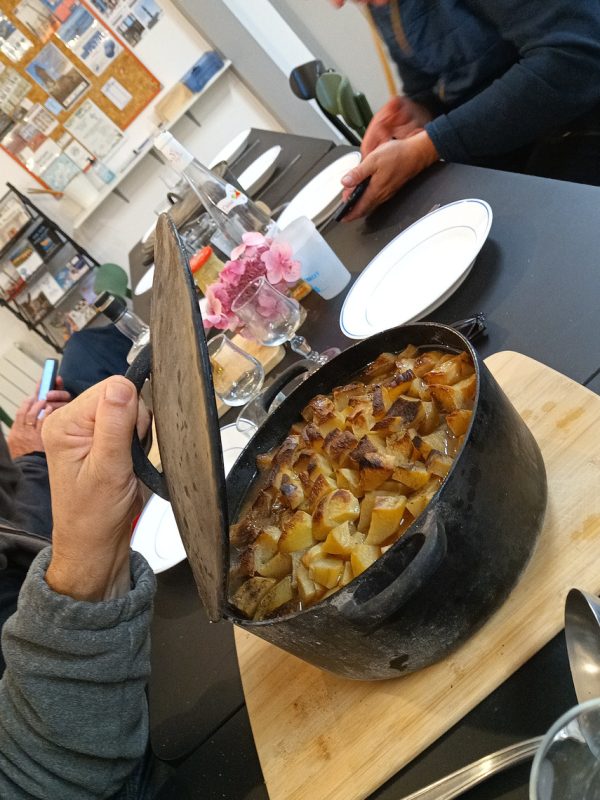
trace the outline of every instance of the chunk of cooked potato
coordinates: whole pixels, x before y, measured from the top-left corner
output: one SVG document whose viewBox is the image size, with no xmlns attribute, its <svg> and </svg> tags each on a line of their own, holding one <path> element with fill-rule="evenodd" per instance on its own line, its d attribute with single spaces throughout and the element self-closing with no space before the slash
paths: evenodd
<svg viewBox="0 0 600 800">
<path fill-rule="evenodd" d="M 346 521 L 331 530 L 323 544 L 323 548 L 326 553 L 346 558 L 349 557 L 352 550 L 357 544 L 364 542 L 365 538 L 364 534 L 358 533 L 351 528 L 351 523 Z"/>
<path fill-rule="evenodd" d="M 292 559 L 290 555 L 286 553 L 281 552 L 275 554 L 272 558 L 261 565 L 257 571 L 261 576 L 279 579 L 292 572 Z"/>
<path fill-rule="evenodd" d="M 407 502 L 407 498 L 401 494 L 397 496 L 386 496 L 376 497 L 374 503 L 368 533 L 364 544 L 371 545 L 380 545 L 388 539 L 396 532 L 399 527 L 403 517 Z"/>
<path fill-rule="evenodd" d="M 304 501 L 305 497 L 302 484 L 298 476 L 294 472 L 282 474 L 280 485 L 280 489 L 282 501 L 288 508 L 295 509 L 299 508 Z"/>
<path fill-rule="evenodd" d="M 291 575 L 287 575 L 266 592 L 261 598 L 256 608 L 253 619 L 259 621 L 269 616 L 273 615 L 276 610 L 291 602 L 293 598 L 292 582 Z"/>
<path fill-rule="evenodd" d="M 349 405 L 350 398 L 364 394 L 366 390 L 365 384 L 361 382 L 355 382 L 344 386 L 338 387 L 333 390 L 333 399 L 336 410 L 341 411 Z"/>
<path fill-rule="evenodd" d="M 352 552 L 350 561 L 354 577 L 356 577 L 360 575 L 380 557 L 381 553 L 381 548 L 377 546 L 365 544 L 361 544 L 356 546 Z"/>
<path fill-rule="evenodd" d="M 427 459 L 426 465 L 431 474 L 444 478 L 448 473 L 453 463 L 453 459 L 449 456 L 441 453 L 433 449 L 430 453 Z"/>
<path fill-rule="evenodd" d="M 302 564 L 300 564 L 297 573 L 297 584 L 299 596 L 301 601 L 304 606 L 311 605 L 323 596 L 325 589 L 321 585 L 317 585 L 314 580 L 310 578 L 308 569 Z"/>
<path fill-rule="evenodd" d="M 342 489 L 347 489 L 355 496 L 359 498 L 364 495 L 364 488 L 361 481 L 359 471 L 355 469 L 343 468 L 336 471 L 335 476 L 338 486 Z"/>
<path fill-rule="evenodd" d="M 251 577 L 243 583 L 235 593 L 231 599 L 232 604 L 248 618 L 253 618 L 259 603 L 262 598 L 277 582 L 272 578 L 258 577 Z"/>
<path fill-rule="evenodd" d="M 469 409 L 461 409 L 449 413 L 446 417 L 446 422 L 449 428 L 456 437 L 460 436 L 466 432 L 470 423 L 473 411 Z"/>
<path fill-rule="evenodd" d="M 337 485 L 333 477 L 324 477 L 321 473 L 318 477 L 310 489 L 308 497 L 308 505 L 311 512 L 314 512 L 322 498 L 326 495 L 336 490 Z"/>
<path fill-rule="evenodd" d="M 308 569 L 310 578 L 317 583 L 329 589 L 338 584 L 344 570 L 344 563 L 342 559 L 329 555 L 312 561 Z"/>
<path fill-rule="evenodd" d="M 419 490 L 428 483 L 431 477 L 431 473 L 423 462 L 415 462 L 413 463 L 403 464 L 395 468 L 392 477 L 409 489 L 413 491 Z"/>
<path fill-rule="evenodd" d="M 350 491 L 343 489 L 338 489 L 322 497 L 313 515 L 313 534 L 316 539 L 324 539 L 329 531 L 346 521 L 352 521 L 358 518 L 360 511 L 359 501 Z"/>
<path fill-rule="evenodd" d="M 311 515 L 304 511 L 298 510 L 290 517 L 284 520 L 282 524 L 282 533 L 278 543 L 278 548 L 281 553 L 290 553 L 297 550 L 302 550 L 312 546 L 315 542 L 313 535 L 313 521 Z"/>
</svg>

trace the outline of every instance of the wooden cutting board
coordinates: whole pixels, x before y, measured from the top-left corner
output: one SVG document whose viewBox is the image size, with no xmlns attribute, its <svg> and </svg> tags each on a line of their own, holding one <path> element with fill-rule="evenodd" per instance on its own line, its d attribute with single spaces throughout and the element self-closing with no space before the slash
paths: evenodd
<svg viewBox="0 0 600 800">
<path fill-rule="evenodd" d="M 564 599 L 571 586 L 596 593 L 600 590 L 600 397 L 553 370 L 525 356 L 510 351 L 492 355 L 486 363 L 536 437 L 543 454 L 548 474 L 549 500 L 544 527 L 530 563 L 508 600 L 478 633 L 448 658 L 426 669 L 392 681 L 354 682 L 325 673 L 236 627 L 235 636 L 244 691 L 259 758 L 271 800 L 357 800 L 368 796 L 468 713 L 563 628 Z"/>
</svg>

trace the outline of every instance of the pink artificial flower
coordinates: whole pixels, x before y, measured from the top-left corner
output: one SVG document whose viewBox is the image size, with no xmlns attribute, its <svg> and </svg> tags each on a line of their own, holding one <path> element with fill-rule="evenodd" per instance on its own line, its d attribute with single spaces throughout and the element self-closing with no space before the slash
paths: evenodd
<svg viewBox="0 0 600 800">
<path fill-rule="evenodd" d="M 233 249 L 230 254 L 230 258 L 233 260 L 239 259 L 243 255 L 250 255 L 246 253 L 247 249 L 253 247 L 261 247 L 266 245 L 268 240 L 259 232 L 245 232 L 242 237 L 242 243 Z"/>
<path fill-rule="evenodd" d="M 246 265 L 243 260 L 237 259 L 239 260 L 231 260 L 227 262 L 220 274 L 219 279 L 222 283 L 233 286 L 238 286 L 242 278 L 246 271 Z"/>
<path fill-rule="evenodd" d="M 288 283 L 292 283 L 298 280 L 300 276 L 300 262 L 292 259 L 292 253 L 291 246 L 285 242 L 276 242 L 271 245 L 269 250 L 264 253 L 261 258 L 266 267 L 267 280 L 274 285 L 278 284 L 284 281 Z"/>
</svg>

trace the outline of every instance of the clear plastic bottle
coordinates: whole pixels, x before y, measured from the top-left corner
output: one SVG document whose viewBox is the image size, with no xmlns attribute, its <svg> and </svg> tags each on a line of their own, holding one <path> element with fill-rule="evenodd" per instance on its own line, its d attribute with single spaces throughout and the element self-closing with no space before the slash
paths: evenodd
<svg viewBox="0 0 600 800">
<path fill-rule="evenodd" d="M 127 362 L 131 364 L 143 348 L 150 340 L 150 328 L 138 316 L 128 309 L 126 301 L 120 297 L 116 297 L 107 292 L 103 292 L 97 298 L 94 305 L 99 311 L 109 318 L 121 333 L 133 341 L 133 345 L 127 356 Z"/>
<path fill-rule="evenodd" d="M 154 146 L 167 160 L 170 166 L 182 176 L 200 199 L 204 206 L 216 223 L 229 246 L 229 252 L 242 242 L 242 234 L 255 231 L 272 237 L 278 230 L 275 222 L 256 204 L 243 193 L 213 173 L 203 165 L 182 145 L 169 132 L 164 132 L 155 137 Z"/>
</svg>

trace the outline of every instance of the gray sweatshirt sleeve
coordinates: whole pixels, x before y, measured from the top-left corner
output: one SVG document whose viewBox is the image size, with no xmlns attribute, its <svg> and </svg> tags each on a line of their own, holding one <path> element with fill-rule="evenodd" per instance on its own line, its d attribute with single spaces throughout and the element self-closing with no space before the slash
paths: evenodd
<svg viewBox="0 0 600 800">
<path fill-rule="evenodd" d="M 145 751 L 149 735 L 145 689 L 150 670 L 149 628 L 156 580 L 146 561 L 138 553 L 131 553 L 132 589 L 124 598 L 98 603 L 81 602 L 53 592 L 44 580 L 52 548 L 46 548 L 34 559 L 20 594 L 17 613 L 6 622 L 1 639 L 7 668 L 0 685 L 0 797 L 15 800 L 38 798 L 45 800 L 89 800 L 109 797 L 119 790 Z"/>
<path fill-rule="evenodd" d="M 491 22 L 506 41 L 513 43 L 519 52 L 519 61 L 489 86 L 469 101 L 425 126 L 441 157 L 447 160 L 468 163 L 484 156 L 506 153 L 535 141 L 538 137 L 563 126 L 594 108 L 600 101 L 600 5 L 590 2 L 574 3 L 566 0 L 466 0 L 474 11 Z"/>
</svg>

